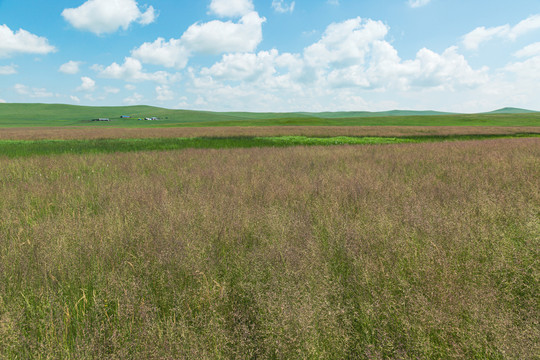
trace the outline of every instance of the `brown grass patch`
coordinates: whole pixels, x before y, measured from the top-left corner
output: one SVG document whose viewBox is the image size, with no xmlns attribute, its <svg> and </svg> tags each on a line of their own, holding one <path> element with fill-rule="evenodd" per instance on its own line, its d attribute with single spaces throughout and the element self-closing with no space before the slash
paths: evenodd
<svg viewBox="0 0 540 360">
<path fill-rule="evenodd" d="M 292 135 L 315 136 L 406 136 L 453 135 L 511 134 L 526 133 L 540 133 L 540 127 L 463 127 L 459 126 L 453 127 L 424 127 L 412 126 L 408 127 L 390 126 L 328 127 L 314 126 L 278 126 L 274 127 L 205 127 L 199 128 L 193 127 L 177 128 L 99 128 L 85 127 L 7 128 L 0 129 L 0 139 L 7 140 L 73 139 L 129 138 L 191 137 L 219 137 L 242 136 L 269 136 Z"/>
</svg>

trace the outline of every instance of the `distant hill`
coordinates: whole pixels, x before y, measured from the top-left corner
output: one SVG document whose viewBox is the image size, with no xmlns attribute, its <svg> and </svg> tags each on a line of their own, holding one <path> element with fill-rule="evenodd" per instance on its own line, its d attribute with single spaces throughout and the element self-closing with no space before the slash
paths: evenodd
<svg viewBox="0 0 540 360">
<path fill-rule="evenodd" d="M 426 116 L 447 115 L 451 115 L 455 113 L 433 111 L 429 110 L 425 111 L 403 110 L 390 110 L 392 111 L 372 112 L 330 112 L 308 113 L 300 113 L 307 115 L 326 119 L 345 118 L 368 117 L 378 117 L 401 116 Z"/>
<path fill-rule="evenodd" d="M 148 106 L 121 106 L 99 107 L 58 104 L 40 104 L 0 103 L 0 127 L 79 126 L 122 127 L 194 127 L 217 126 L 466 126 L 540 126 L 540 112 L 514 108 L 506 108 L 483 114 L 460 114 L 432 111 L 395 110 L 380 112 L 322 112 L 318 113 L 304 112 L 275 113 L 231 112 L 218 112 L 170 109 Z M 109 118 L 111 122 L 91 122 L 97 118 Z M 152 118 L 157 117 L 159 121 L 138 121 L 139 118 Z M 124 115 L 130 118 L 120 118 Z"/>
<path fill-rule="evenodd" d="M 536 113 L 537 111 L 530 110 L 518 108 L 509 107 L 505 107 L 500 109 L 485 113 L 488 114 L 521 114 Z"/>
</svg>

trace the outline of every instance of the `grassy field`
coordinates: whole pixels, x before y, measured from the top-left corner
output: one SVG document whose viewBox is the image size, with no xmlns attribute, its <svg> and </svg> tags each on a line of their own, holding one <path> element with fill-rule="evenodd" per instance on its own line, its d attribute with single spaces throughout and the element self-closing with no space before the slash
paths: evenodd
<svg viewBox="0 0 540 360">
<path fill-rule="evenodd" d="M 54 359 L 178 359 L 182 358 L 371 359 L 536 359 L 540 351 L 540 138 L 502 139 L 379 145 L 362 145 L 169 151 L 0 158 L 0 359 Z"/>
<path fill-rule="evenodd" d="M 540 127 L 522 127 L 464 126 L 450 127 L 426 126 L 422 127 L 412 126 L 346 126 L 342 127 L 328 126 L 270 126 L 266 127 L 190 127 L 168 128 L 137 128 L 61 127 L 1 128 L 0 133 L 0 140 L 79 140 L 112 139 L 159 138 L 224 137 L 253 137 L 286 136 L 295 135 L 299 136 L 320 137 L 348 136 L 353 137 L 401 137 L 434 136 L 490 135 L 505 135 L 540 134 Z"/>
<path fill-rule="evenodd" d="M 93 107 L 53 104 L 0 104 L 0 127 L 84 126 L 101 128 L 112 127 L 185 127 L 264 126 L 540 126 L 540 113 L 523 111 L 519 109 L 492 113 L 476 114 L 452 114 L 429 111 L 393 111 L 376 113 L 362 112 L 308 113 L 264 113 L 218 112 L 175 110 L 146 106 L 106 107 Z M 138 118 L 159 117 L 159 121 L 139 121 Z M 111 122 L 91 122 L 95 118 L 110 118 Z M 120 119 L 120 115 L 130 115 L 131 119 Z"/>
<path fill-rule="evenodd" d="M 280 136 L 278 137 L 236 137 L 214 138 L 174 138 L 122 139 L 72 140 L 0 140 L 0 155 L 12 158 L 36 155 L 79 154 L 90 153 L 104 153 L 175 150 L 194 148 L 217 149 L 263 147 L 280 147 L 306 145 L 320 145 L 369 144 L 383 144 L 416 142 L 420 140 L 401 138 L 367 137 L 348 137 L 344 136 L 323 138 L 319 137 L 289 136 Z"/>
<path fill-rule="evenodd" d="M 458 135 L 430 135 L 399 137 L 367 137 L 335 136 L 319 137 L 294 135 L 282 136 L 265 136 L 261 137 L 245 136 L 224 137 L 146 138 L 119 138 L 89 139 L 54 140 L 0 140 L 0 156 L 12 158 L 39 155 L 80 154 L 91 153 L 106 153 L 173 150 L 190 149 L 219 149 L 265 147 L 277 147 L 329 145 L 354 145 L 412 143 L 505 138 L 540 137 L 540 133 L 519 133 L 515 134 L 490 134 L 478 135 L 474 134 Z"/>
</svg>

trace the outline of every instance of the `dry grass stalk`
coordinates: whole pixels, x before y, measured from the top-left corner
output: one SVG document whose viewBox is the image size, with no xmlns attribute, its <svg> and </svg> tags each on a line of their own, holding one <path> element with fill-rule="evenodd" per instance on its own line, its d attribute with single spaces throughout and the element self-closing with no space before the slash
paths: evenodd
<svg viewBox="0 0 540 360">
<path fill-rule="evenodd" d="M 0 358 L 160 358 L 366 358 L 489 358 L 532 359 L 540 353 L 539 303 L 540 253 L 540 139 L 508 139 L 502 140 L 379 146 L 304 147 L 273 149 L 195 150 L 168 152 L 0 159 Z"/>
<path fill-rule="evenodd" d="M 495 134 L 540 133 L 540 128 L 536 127 L 443 127 L 435 126 L 431 127 L 407 126 L 349 126 L 332 127 L 314 126 L 277 126 L 273 127 L 226 127 L 144 128 L 104 128 L 84 127 L 8 128 L 0 129 L 0 140 L 29 140 L 52 139 L 90 139 L 113 138 L 149 138 L 172 137 L 201 137 L 262 136 L 297 135 L 310 136 L 415 136 L 438 135 L 470 135 Z"/>
</svg>

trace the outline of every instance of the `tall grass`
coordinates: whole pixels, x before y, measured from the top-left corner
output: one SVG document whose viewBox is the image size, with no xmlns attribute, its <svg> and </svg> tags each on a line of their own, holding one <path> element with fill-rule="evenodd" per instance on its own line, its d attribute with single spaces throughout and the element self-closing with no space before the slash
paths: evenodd
<svg viewBox="0 0 540 360">
<path fill-rule="evenodd" d="M 302 126 L 269 126 L 265 127 L 202 127 L 140 128 L 60 127 L 38 127 L 16 128 L 4 128 L 0 130 L 0 140 L 75 140 L 110 139 L 145 138 L 228 137 L 249 137 L 288 136 L 292 135 L 316 137 L 350 136 L 361 137 L 397 137 L 420 136 L 490 135 L 540 134 L 540 127 L 453 126 Z"/>
<path fill-rule="evenodd" d="M 238 148 L 310 145 L 374 144 L 406 143 L 419 141 L 414 139 L 375 137 L 348 137 L 344 136 L 319 138 L 299 136 L 283 136 L 281 137 L 237 137 L 215 138 L 184 138 L 112 139 L 68 140 L 0 140 L 0 156 L 13 157 L 21 157 L 37 155 L 73 154 L 96 153 L 131 152 L 138 151 L 175 150 L 190 148 L 219 149 Z"/>
<path fill-rule="evenodd" d="M 540 134 L 515 134 L 509 135 L 499 134 L 477 135 L 415 136 L 396 138 L 398 137 L 356 137 L 344 136 L 322 137 L 311 137 L 294 135 L 284 136 L 256 137 L 224 137 L 150 138 L 90 139 L 68 140 L 0 140 L 0 156 L 15 158 L 42 155 L 101 153 L 176 150 L 192 148 L 201 149 L 219 149 L 265 147 L 309 146 L 320 145 L 354 145 L 411 143 L 441 141 L 469 140 L 480 139 L 506 138 L 521 137 L 540 137 Z"/>
<path fill-rule="evenodd" d="M 51 358 L 98 359 L 257 358 L 383 359 L 390 358 L 534 359 L 540 352 L 540 263 L 540 139 L 503 139 L 482 141 L 391 145 L 211 150 L 0 159 L 0 359 Z"/>
</svg>

